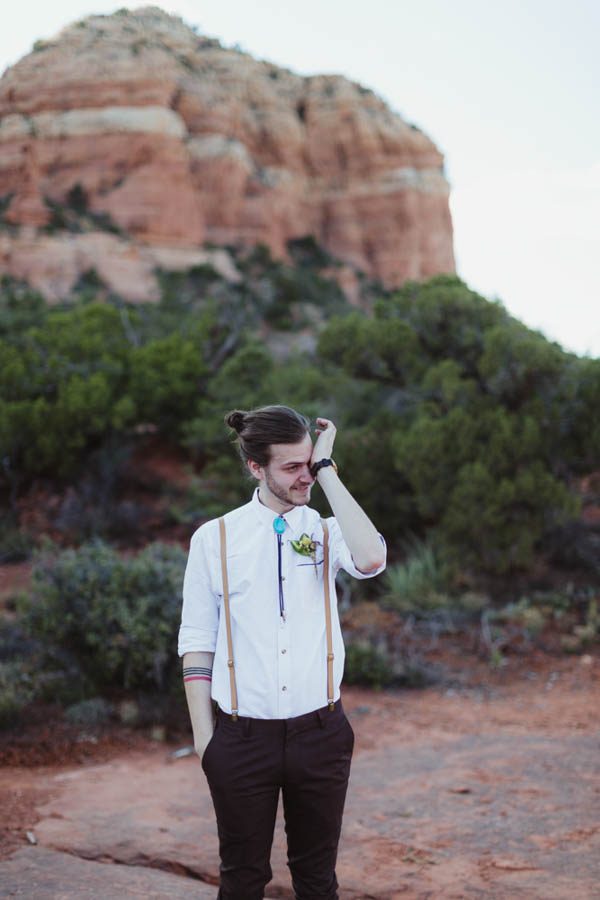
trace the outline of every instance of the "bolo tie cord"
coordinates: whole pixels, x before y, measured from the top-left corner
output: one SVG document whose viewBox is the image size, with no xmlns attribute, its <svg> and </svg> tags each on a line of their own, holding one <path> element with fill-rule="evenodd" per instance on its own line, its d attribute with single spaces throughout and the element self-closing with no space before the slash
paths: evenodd
<svg viewBox="0 0 600 900">
<path fill-rule="evenodd" d="M 282 516 L 277 516 L 273 521 L 273 528 L 277 536 L 278 552 L 278 573 L 279 603 L 280 615 L 285 621 L 285 610 L 283 586 L 282 565 L 282 536 L 285 531 L 287 523 Z"/>
<path fill-rule="evenodd" d="M 282 535 L 277 532 L 278 552 L 278 572 L 279 594 L 279 603 L 280 615 L 285 621 L 285 609 L 283 588 L 282 565 Z"/>
</svg>

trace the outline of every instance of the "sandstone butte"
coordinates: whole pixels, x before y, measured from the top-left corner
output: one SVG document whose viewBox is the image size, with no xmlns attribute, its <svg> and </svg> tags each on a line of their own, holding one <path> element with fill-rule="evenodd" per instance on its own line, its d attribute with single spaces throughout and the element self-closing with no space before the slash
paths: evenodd
<svg viewBox="0 0 600 900">
<path fill-rule="evenodd" d="M 208 38 L 155 7 L 83 19 L 66 28 L 52 41 L 37 41 L 32 52 L 7 70 L 0 80 L 0 273 L 22 278 L 53 299 L 65 295 L 86 269 L 95 268 L 108 284 L 133 300 L 155 294 L 154 267 L 181 269 L 208 259 L 228 271 L 227 257 L 202 248 L 267 244 L 275 258 L 286 258 L 286 241 L 311 234 L 351 271 L 363 272 L 389 287 L 455 270 L 448 188 L 441 152 L 421 130 L 406 122 L 370 90 L 337 75 L 303 77 Z M 80 230 L 52 226 L 52 209 L 72 205 L 75 188 L 88 216 L 88 226 Z M 92 223 L 110 222 L 114 234 Z"/>
</svg>

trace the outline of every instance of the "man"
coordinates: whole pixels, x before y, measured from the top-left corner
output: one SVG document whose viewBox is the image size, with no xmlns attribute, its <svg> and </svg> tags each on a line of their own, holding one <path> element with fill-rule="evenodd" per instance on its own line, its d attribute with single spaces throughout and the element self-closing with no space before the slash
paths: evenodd
<svg viewBox="0 0 600 900">
<path fill-rule="evenodd" d="M 179 647 L 196 749 L 209 784 L 217 818 L 221 860 L 220 900 L 260 900 L 271 877 L 270 854 L 280 790 L 282 794 L 288 845 L 288 863 L 297 900 L 338 897 L 335 865 L 354 737 L 340 700 L 344 653 L 335 595 L 335 574 L 341 567 L 357 578 L 373 577 L 385 568 L 385 542 L 341 481 L 331 456 L 337 429 L 330 420 L 318 418 L 315 445 L 311 439 L 308 420 L 287 406 L 270 406 L 247 412 L 233 411 L 224 420 L 236 432 L 240 456 L 258 485 L 249 503 L 201 526 L 193 536 L 185 575 Z M 320 483 L 335 516 L 324 521 L 308 505 L 314 480 Z M 218 706 L 214 725 L 212 699 Z"/>
</svg>

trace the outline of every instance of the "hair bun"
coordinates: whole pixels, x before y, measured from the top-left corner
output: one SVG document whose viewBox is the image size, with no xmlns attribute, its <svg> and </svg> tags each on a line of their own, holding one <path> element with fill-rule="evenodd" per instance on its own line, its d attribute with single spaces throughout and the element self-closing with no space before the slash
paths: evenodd
<svg viewBox="0 0 600 900">
<path fill-rule="evenodd" d="M 229 413 L 225 416 L 225 421 L 227 425 L 233 429 L 239 434 L 243 430 L 245 423 L 246 413 L 242 411 L 236 410 Z"/>
</svg>

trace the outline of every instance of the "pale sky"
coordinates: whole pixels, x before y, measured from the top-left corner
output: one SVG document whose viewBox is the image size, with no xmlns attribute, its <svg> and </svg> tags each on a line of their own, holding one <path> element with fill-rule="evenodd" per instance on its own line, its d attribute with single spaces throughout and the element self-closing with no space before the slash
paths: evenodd
<svg viewBox="0 0 600 900">
<path fill-rule="evenodd" d="M 450 184 L 458 273 L 470 286 L 490 298 L 499 298 L 513 315 L 579 354 L 600 355 L 600 118 L 597 98 L 600 92 L 600 0 L 503 0 L 502 4 L 475 0 L 332 0 L 220 0 L 206 4 L 192 0 L 166 0 L 160 5 L 205 33 L 302 74 L 340 73 L 371 88 L 407 119 L 422 128 L 444 153 Z M 0 72 L 29 51 L 35 39 L 53 37 L 64 26 L 91 13 L 109 13 L 122 6 L 133 8 L 150 4 L 78 0 L 22 0 L 4 5 L 0 18 Z"/>
</svg>

